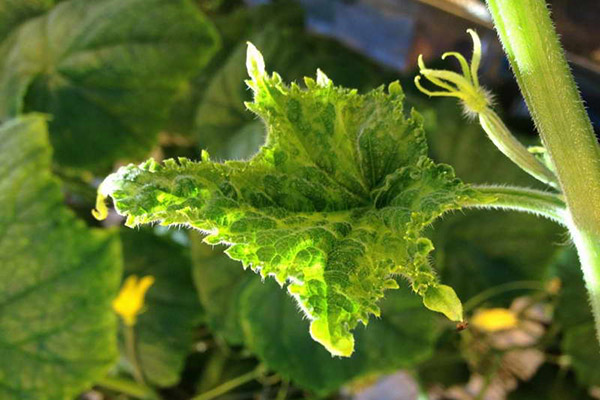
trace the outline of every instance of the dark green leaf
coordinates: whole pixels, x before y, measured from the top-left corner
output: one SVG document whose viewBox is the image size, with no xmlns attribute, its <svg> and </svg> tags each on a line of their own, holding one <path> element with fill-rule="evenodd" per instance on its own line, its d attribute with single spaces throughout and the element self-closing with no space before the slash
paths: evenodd
<svg viewBox="0 0 600 400">
<path fill-rule="evenodd" d="M 51 138 L 57 160 L 64 164 L 79 167 L 106 167 L 119 158 L 138 158 L 146 155 L 155 142 L 157 132 L 166 119 L 173 96 L 187 79 L 207 62 L 214 52 L 217 39 L 214 29 L 193 4 L 186 0 L 72 0 L 60 3 L 46 14 L 33 19 L 22 25 L 5 40 L 0 50 L 0 118 L 6 118 L 24 111 L 41 111 L 53 115 L 50 125 Z"/>
<path fill-rule="evenodd" d="M 158 386 L 170 386 L 177 383 L 186 357 L 191 350 L 193 338 L 193 329 L 200 321 L 202 313 L 191 279 L 192 275 L 190 258 L 185 248 L 165 238 L 158 237 L 150 231 L 142 231 L 122 230 L 121 237 L 123 242 L 125 269 L 126 275 L 135 275 L 140 276 L 151 275 L 155 278 L 155 282 L 148 292 L 146 298 L 146 311 L 139 316 L 135 327 L 137 336 L 140 362 L 144 374 L 149 381 Z"/>
<path fill-rule="evenodd" d="M 583 275 L 577 253 L 573 247 L 562 251 L 558 256 L 552 266 L 554 271 L 561 281 L 561 289 L 555 313 L 555 319 L 567 330 L 576 326 L 593 323 L 593 317 L 589 301 L 589 296 L 583 280 Z"/>
<path fill-rule="evenodd" d="M 462 334 L 457 334 L 455 330 L 445 330 L 438 341 L 431 357 L 417 366 L 418 377 L 420 383 L 423 388 L 428 388 L 434 386 L 450 387 L 456 385 L 465 385 L 468 381 L 470 377 L 470 373 L 467 361 L 460 351 Z"/>
<path fill-rule="evenodd" d="M 39 116 L 27 116 L 7 122 L 0 127 L 0 242 L 0 384 L 0 400 L 69 400 L 103 376 L 116 359 L 116 322 L 110 304 L 118 288 L 122 263 L 118 237 L 111 232 L 89 229 L 64 207 L 59 183 L 50 173 L 51 155 L 45 119 Z"/>
<path fill-rule="evenodd" d="M 565 333 L 562 344 L 562 348 L 565 354 L 569 356 L 572 366 L 575 371 L 577 379 L 581 384 L 588 386 L 596 386 L 600 385 L 600 349 L 594 323 L 592 322 L 588 324 L 584 324 L 568 329 Z"/>
<path fill-rule="evenodd" d="M 526 382 L 521 382 L 516 390 L 509 395 L 508 400 L 590 400 L 594 399 L 588 394 L 588 389 L 583 387 L 578 387 L 571 374 L 559 369 L 555 366 L 545 364 L 536 374 L 532 379 Z"/>
<path fill-rule="evenodd" d="M 220 251 L 214 250 L 201 242 L 201 238 L 195 235 L 192 239 L 192 254 L 194 265 L 193 270 L 194 280 L 202 305 L 206 312 L 207 322 L 216 335 L 222 336 L 227 342 L 233 345 L 243 344 L 243 334 L 240 323 L 240 305 L 239 296 L 253 275 L 250 271 L 243 271 L 238 262 L 229 258 Z"/>
<path fill-rule="evenodd" d="M 27 20 L 43 13 L 50 9 L 54 4 L 56 0 L 0 0 L 0 41 L 4 39 L 12 29 Z"/>
</svg>

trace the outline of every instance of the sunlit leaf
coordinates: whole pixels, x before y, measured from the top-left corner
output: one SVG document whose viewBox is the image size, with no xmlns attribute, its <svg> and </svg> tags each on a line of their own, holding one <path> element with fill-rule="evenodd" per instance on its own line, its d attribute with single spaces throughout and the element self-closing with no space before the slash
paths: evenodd
<svg viewBox="0 0 600 400">
<path fill-rule="evenodd" d="M 229 256 L 251 267 L 263 276 L 272 275 L 281 284 L 292 281 L 288 288 L 311 321 L 310 331 L 313 338 L 323 344 L 332 354 L 348 356 L 355 350 L 352 331 L 360 321 L 366 325 L 370 314 L 380 315 L 377 303 L 385 290 L 398 287 L 392 277 L 399 274 L 409 280 L 414 291 L 425 297 L 428 289 L 438 286 L 438 280 L 426 257 L 433 248 L 429 240 L 421 236 L 422 229 L 447 210 L 460 209 L 462 202 L 480 195 L 454 177 L 450 166 L 433 163 L 429 158 L 420 115 L 414 111 L 406 118 L 403 109 L 403 93 L 398 83 L 360 95 L 354 90 L 337 87 L 319 70 L 316 80 L 306 79 L 306 90 L 294 84 L 290 87 L 283 84 L 278 74 L 266 74 L 263 57 L 250 45 L 247 66 L 252 79 L 248 83 L 255 93 L 254 102 L 247 105 L 269 125 L 266 145 L 249 161 L 211 162 L 205 153 L 203 162 L 195 163 L 185 159 L 171 160 L 158 164 L 151 160 L 139 166 L 129 165 L 108 177 L 99 188 L 99 217 L 104 215 L 104 197 L 111 196 L 119 213 L 127 216 L 129 226 L 158 221 L 164 224 L 186 224 L 206 232 L 208 243 L 227 243 Z"/>
</svg>

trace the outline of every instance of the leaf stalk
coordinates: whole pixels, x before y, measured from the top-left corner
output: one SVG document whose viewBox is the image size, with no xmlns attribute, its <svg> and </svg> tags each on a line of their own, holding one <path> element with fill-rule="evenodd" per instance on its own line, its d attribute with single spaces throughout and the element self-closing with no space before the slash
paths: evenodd
<svg viewBox="0 0 600 400">
<path fill-rule="evenodd" d="M 463 206 L 469 208 L 500 209 L 520 211 L 529 213 L 544 217 L 554 221 L 564 226 L 567 226 L 567 212 L 566 205 L 561 195 L 527 188 L 509 186 L 487 185 L 474 185 L 474 189 L 494 199 L 491 201 L 479 201 L 476 199 L 471 199 Z"/>
</svg>

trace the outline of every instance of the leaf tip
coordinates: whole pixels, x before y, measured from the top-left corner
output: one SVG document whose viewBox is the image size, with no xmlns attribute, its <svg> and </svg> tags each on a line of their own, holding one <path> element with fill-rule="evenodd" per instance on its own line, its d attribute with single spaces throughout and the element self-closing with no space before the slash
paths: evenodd
<svg viewBox="0 0 600 400">
<path fill-rule="evenodd" d="M 389 84 L 388 89 L 388 93 L 393 96 L 403 96 L 403 91 L 401 86 L 398 80 L 396 80 Z"/>
<path fill-rule="evenodd" d="M 316 79 L 317 85 L 318 85 L 322 87 L 327 87 L 332 85 L 332 81 L 331 80 L 321 69 L 317 69 L 317 81 Z"/>
<path fill-rule="evenodd" d="M 452 321 L 464 321 L 462 304 L 455 292 L 450 286 L 444 285 L 437 285 L 435 286 L 430 286 L 426 291 L 423 297 L 423 304 L 429 309 L 443 314 Z"/>
<path fill-rule="evenodd" d="M 265 75 L 265 64 L 263 56 L 260 52 L 252 43 L 248 41 L 247 44 L 248 48 L 247 49 L 246 65 L 248 72 L 249 76 L 254 80 L 258 80 Z"/>
<path fill-rule="evenodd" d="M 135 217 L 132 215 L 128 215 L 126 221 L 124 225 L 130 228 L 134 228 L 137 226 L 137 222 Z"/>
<path fill-rule="evenodd" d="M 337 337 L 332 337 L 327 321 L 322 319 L 316 319 L 311 322 L 310 329 L 310 333 L 312 338 L 324 346 L 333 356 L 350 357 L 354 350 L 354 339 L 351 334 L 342 334 Z"/>
</svg>

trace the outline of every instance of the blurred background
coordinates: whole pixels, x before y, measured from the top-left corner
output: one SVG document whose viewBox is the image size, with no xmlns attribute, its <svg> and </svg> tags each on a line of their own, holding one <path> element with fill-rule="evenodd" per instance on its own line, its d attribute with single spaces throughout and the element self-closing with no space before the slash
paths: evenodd
<svg viewBox="0 0 600 400">
<path fill-rule="evenodd" d="M 518 138 L 530 146 L 540 142 L 482 1 L 475 0 L 86 0 L 40 1 L 0 0 L 0 67 L 0 118 L 16 110 L 48 113 L 54 175 L 59 178 L 66 205 L 91 227 L 117 231 L 123 248 L 124 276 L 152 274 L 157 281 L 148 293 L 147 306 L 137 325 L 140 364 L 148 382 L 164 400 L 325 399 L 382 400 L 600 400 L 600 354 L 577 260 L 566 233 L 552 223 L 522 214 L 482 211 L 448 214 L 428 231 L 436 247 L 431 258 L 443 282 L 456 288 L 472 326 L 458 334 L 455 326 L 421 307 L 421 300 L 404 290 L 390 291 L 382 303 L 382 317 L 357 330 L 357 352 L 348 360 L 334 359 L 308 336 L 308 325 L 289 296 L 271 280 L 264 281 L 222 254 L 222 248 L 203 245 L 200 233 L 161 227 L 128 229 L 114 212 L 102 224 L 91 217 L 98 185 L 108 173 L 125 163 L 182 156 L 198 160 L 203 148 L 216 160 L 249 159 L 263 143 L 266 133 L 263 123 L 244 108 L 251 95 L 244 82 L 246 42 L 251 41 L 264 55 L 268 71 L 277 71 L 285 82 L 299 81 L 321 69 L 338 85 L 366 91 L 399 79 L 411 106 L 423 114 L 432 159 L 454 166 L 457 176 L 469 183 L 494 183 L 541 187 L 496 150 L 475 121 L 467 121 L 455 100 L 429 99 L 414 88 L 417 56 L 422 53 L 428 66 L 456 69 L 457 65 L 439 60 L 442 53 L 455 50 L 470 58 L 473 44 L 465 29 L 475 28 L 483 41 L 482 84 L 494 94 L 494 107 Z M 600 133 L 600 0 L 551 0 L 548 4 L 596 132 Z M 132 366 L 120 337 L 122 356 L 105 381 L 80 396 L 81 400 L 124 400 L 144 397 L 118 390 L 109 380 L 132 379 Z M 58 57 L 39 57 L 41 66 L 31 79 L 20 79 L 36 68 L 36 52 L 45 42 L 62 44 L 70 56 L 53 66 Z M 46 19 L 58 27 L 36 38 L 19 26 Z"/>
</svg>

